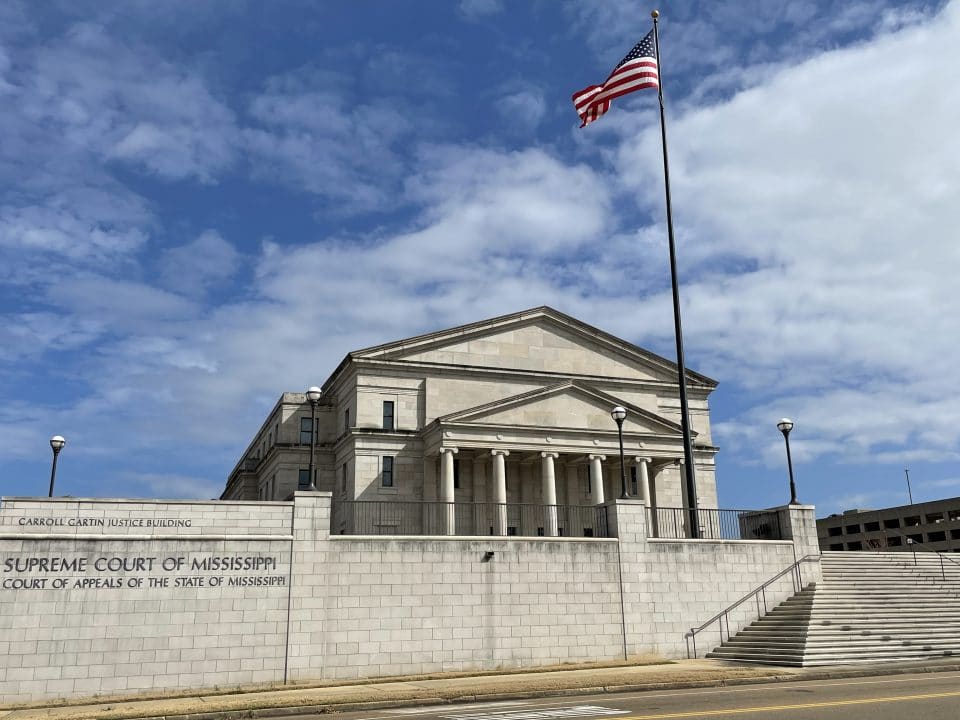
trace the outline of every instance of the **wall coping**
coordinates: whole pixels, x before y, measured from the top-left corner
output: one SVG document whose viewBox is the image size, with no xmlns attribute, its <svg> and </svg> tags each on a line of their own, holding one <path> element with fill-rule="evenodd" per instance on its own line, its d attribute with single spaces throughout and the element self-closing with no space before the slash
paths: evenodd
<svg viewBox="0 0 960 720">
<path fill-rule="evenodd" d="M 517 543 L 528 542 L 557 542 L 618 543 L 618 538 L 557 537 L 551 536 L 493 536 L 489 535 L 471 536 L 427 535 L 424 536 L 408 535 L 338 535 L 329 535 L 331 541 L 339 542 L 352 540 L 369 541 L 387 540 L 392 541 L 409 541 L 413 542 L 426 541 L 471 542 L 479 542 L 504 541 Z"/>
<path fill-rule="evenodd" d="M 652 544 L 667 543 L 710 544 L 716 544 L 721 545 L 725 544 L 752 545 L 763 546 L 776 545 L 793 546 L 793 540 L 756 540 L 742 539 L 738 540 L 728 539 L 681 538 L 647 538 L 647 542 Z"/>
<path fill-rule="evenodd" d="M 69 534 L 31 533 L 13 534 L 5 533 L 0 535 L 0 541 L 6 540 L 19 541 L 62 540 L 100 541 L 104 542 L 127 541 L 150 542 L 154 541 L 173 542 L 211 541 L 215 542 L 230 541 L 252 541 L 273 542 L 278 541 L 289 542 L 294 539 L 292 533 L 274 535 L 250 534 L 158 535 L 88 534 Z"/>
<path fill-rule="evenodd" d="M 257 505 L 289 507 L 294 503 L 289 501 L 255 501 L 221 500 L 177 499 L 138 498 L 101 498 L 67 497 L 13 496 L 0 496 L 0 508 L 8 502 L 36 502 L 56 504 L 73 503 L 90 504 L 153 504 L 176 505 L 206 505 L 218 507 L 227 506 L 239 506 L 248 507 Z"/>
</svg>

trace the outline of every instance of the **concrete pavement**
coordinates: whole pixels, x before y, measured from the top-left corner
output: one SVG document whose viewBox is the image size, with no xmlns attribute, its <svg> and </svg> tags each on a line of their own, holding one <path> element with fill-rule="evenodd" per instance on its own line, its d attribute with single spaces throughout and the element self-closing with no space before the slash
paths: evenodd
<svg viewBox="0 0 960 720">
<path fill-rule="evenodd" d="M 527 698 L 591 692 L 618 692 L 719 686 L 752 683 L 960 670 L 960 659 L 808 669 L 744 665 L 712 660 L 660 661 L 654 658 L 639 658 L 629 664 L 590 664 L 532 671 L 471 674 L 455 673 L 374 681 L 261 686 L 202 693 L 198 692 L 108 699 L 101 698 L 92 703 L 37 703 L 21 706 L 0 706 L 1 720 L 119 720 L 137 718 L 177 718 L 181 720 L 225 720 L 229 718 L 259 718 L 436 703 L 483 701 Z"/>
</svg>

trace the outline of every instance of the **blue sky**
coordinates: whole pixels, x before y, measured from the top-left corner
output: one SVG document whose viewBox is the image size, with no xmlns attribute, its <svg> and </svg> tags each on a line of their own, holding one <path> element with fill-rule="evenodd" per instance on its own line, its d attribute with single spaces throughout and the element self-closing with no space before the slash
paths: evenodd
<svg viewBox="0 0 960 720">
<path fill-rule="evenodd" d="M 673 346 L 656 95 L 648 90 L 624 98 L 599 122 L 581 131 L 569 95 L 601 79 L 650 27 L 649 11 L 632 0 L 591 3 L 483 0 L 399 2 L 5 2 L 0 11 L 0 494 L 45 494 L 53 433 L 67 437 L 58 472 L 57 493 L 81 496 L 213 497 L 279 393 L 322 382 L 346 351 L 545 303 L 671 358 Z M 903 468 L 909 465 L 916 500 L 960 495 L 960 391 L 950 383 L 960 330 L 956 309 L 960 91 L 952 74 L 960 63 L 960 2 L 757 2 L 664 4 L 661 39 L 688 366 L 721 381 L 712 403 L 721 507 L 753 508 L 788 499 L 780 416 L 795 418 L 792 442 L 800 499 L 818 504 L 820 513 L 907 502 Z"/>
</svg>

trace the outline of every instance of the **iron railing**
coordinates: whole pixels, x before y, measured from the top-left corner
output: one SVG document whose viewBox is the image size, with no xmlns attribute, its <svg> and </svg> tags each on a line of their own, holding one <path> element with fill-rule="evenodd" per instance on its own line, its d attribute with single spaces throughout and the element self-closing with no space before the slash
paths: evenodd
<svg viewBox="0 0 960 720">
<path fill-rule="evenodd" d="M 333 503 L 331 518 L 331 533 L 347 535 L 496 536 L 527 536 L 610 537 L 606 507 L 594 505 L 586 506 L 499 503 L 339 500 Z"/>
<path fill-rule="evenodd" d="M 746 510 L 711 509 L 698 508 L 695 512 L 699 529 L 698 537 L 704 539 L 745 540 L 783 540 L 779 511 L 774 510 L 754 511 Z M 655 538 L 688 538 L 693 536 L 690 527 L 694 511 L 688 508 L 653 507 L 647 509 L 648 536 Z"/>
<path fill-rule="evenodd" d="M 761 585 L 709 619 L 696 628 L 692 628 L 685 636 L 687 655 L 688 659 L 697 659 L 696 636 L 717 622 L 721 645 L 724 641 L 724 632 L 728 641 L 731 637 L 729 617 L 730 613 L 751 599 L 756 600 L 756 611 L 758 619 L 768 612 L 766 589 L 786 575 L 790 573 L 793 585 L 794 594 L 803 589 L 803 583 L 801 569 L 803 563 L 820 561 L 820 555 L 807 555 L 781 571 L 766 581 Z"/>
</svg>

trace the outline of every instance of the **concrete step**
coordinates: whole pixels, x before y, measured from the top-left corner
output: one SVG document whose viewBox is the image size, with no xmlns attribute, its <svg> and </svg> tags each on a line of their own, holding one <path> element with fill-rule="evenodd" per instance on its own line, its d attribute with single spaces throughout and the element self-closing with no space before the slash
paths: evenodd
<svg viewBox="0 0 960 720">
<path fill-rule="evenodd" d="M 822 579 L 769 611 L 706 656 L 746 662 L 805 666 L 960 656 L 960 564 L 952 574 L 945 565 L 941 572 L 939 556 L 918 557 L 916 565 L 909 553 L 826 553 L 822 555 Z"/>
</svg>

